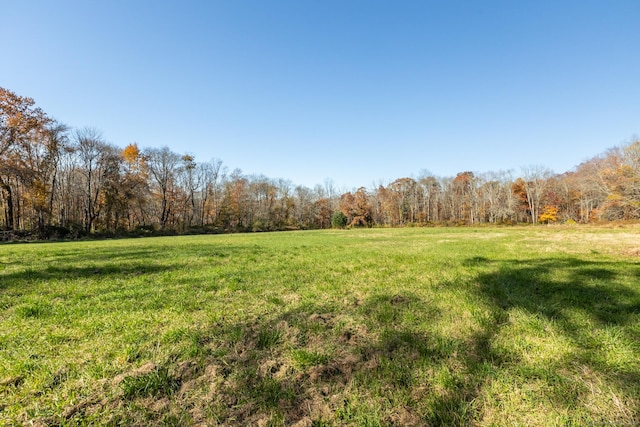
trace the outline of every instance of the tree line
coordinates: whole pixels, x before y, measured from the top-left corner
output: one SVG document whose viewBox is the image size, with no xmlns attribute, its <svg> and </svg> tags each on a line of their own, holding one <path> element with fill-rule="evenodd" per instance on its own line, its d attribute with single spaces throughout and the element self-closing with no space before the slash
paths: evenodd
<svg viewBox="0 0 640 427">
<path fill-rule="evenodd" d="M 454 225 L 574 222 L 585 222 L 640 219 L 640 140 L 613 148 L 562 174 L 555 174 L 542 167 L 523 168 L 517 176 L 512 171 L 478 174 L 467 171 L 452 177 L 438 177 L 426 172 L 417 178 L 400 178 L 388 184 L 344 192 L 337 191 L 331 180 L 311 188 L 295 185 L 287 180 L 244 174 L 238 169 L 230 172 L 219 158 L 199 163 L 192 155 L 175 153 L 166 147 L 139 148 L 134 142 L 123 149 L 107 142 L 99 131 L 89 127 L 73 129 L 51 118 L 30 99 L 0 87 L 0 225 L 5 236 L 72 237 L 95 233 L 217 232 L 328 228 L 334 226 L 399 226 L 435 224 Z"/>
</svg>

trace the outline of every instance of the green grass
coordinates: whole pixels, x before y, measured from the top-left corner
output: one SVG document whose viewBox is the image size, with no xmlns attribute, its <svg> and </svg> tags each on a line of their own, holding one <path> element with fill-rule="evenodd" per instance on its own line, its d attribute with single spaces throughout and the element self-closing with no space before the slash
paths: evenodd
<svg viewBox="0 0 640 427">
<path fill-rule="evenodd" d="M 525 227 L 521 228 L 377 229 L 179 237 L 12 245 L 0 245 L 0 425 L 266 425 L 332 426 L 445 425 L 635 425 L 640 419 L 640 228 Z"/>
</svg>

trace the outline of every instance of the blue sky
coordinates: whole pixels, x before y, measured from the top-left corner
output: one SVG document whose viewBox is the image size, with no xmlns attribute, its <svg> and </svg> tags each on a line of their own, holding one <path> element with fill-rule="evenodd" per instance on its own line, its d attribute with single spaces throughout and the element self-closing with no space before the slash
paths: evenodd
<svg viewBox="0 0 640 427">
<path fill-rule="evenodd" d="M 367 187 L 427 171 L 442 177 L 470 170 L 478 173 L 541 165 L 560 173 L 640 133 L 640 0 L 445 1 L 245 0 L 213 1 L 161 1 L 125 0 L 91 1 L 0 0 L 0 41 L 0 86 L 31 98 L 50 115 L 73 127 L 97 127 L 108 141 L 123 147 L 135 141 L 142 147 L 168 146 L 176 152 L 194 154 L 199 162 L 219 157 L 230 170 L 238 168 L 247 174 L 260 174 L 311 187 L 331 179 L 338 188 Z"/>
</svg>

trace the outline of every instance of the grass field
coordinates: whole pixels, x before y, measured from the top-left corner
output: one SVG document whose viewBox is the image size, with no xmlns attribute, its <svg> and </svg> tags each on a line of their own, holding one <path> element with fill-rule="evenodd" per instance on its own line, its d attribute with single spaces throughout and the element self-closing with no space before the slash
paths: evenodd
<svg viewBox="0 0 640 427">
<path fill-rule="evenodd" d="M 123 240 L 0 245 L 0 425 L 294 425 L 298 426 L 477 425 L 636 425 L 640 417 L 640 228 L 529 227 L 525 228 L 379 229 L 150 238 Z"/>
</svg>

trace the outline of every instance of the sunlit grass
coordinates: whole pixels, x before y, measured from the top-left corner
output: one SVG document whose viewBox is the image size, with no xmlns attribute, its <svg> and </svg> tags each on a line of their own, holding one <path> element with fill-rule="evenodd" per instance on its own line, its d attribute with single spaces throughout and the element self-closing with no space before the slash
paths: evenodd
<svg viewBox="0 0 640 427">
<path fill-rule="evenodd" d="M 106 424 L 185 425 L 203 423 L 210 425 L 481 425 L 634 424 L 640 419 L 640 262 L 636 254 L 640 233 L 633 229 L 531 227 L 488 229 L 379 229 L 181 237 L 0 246 L 0 424 L 48 423 L 65 425 Z"/>
</svg>

